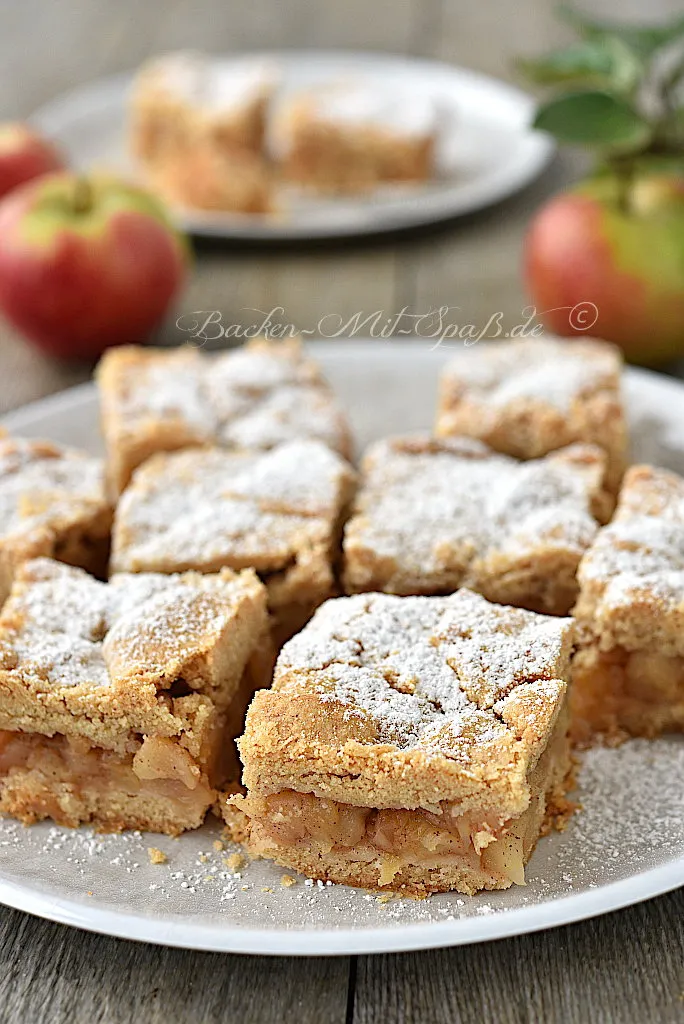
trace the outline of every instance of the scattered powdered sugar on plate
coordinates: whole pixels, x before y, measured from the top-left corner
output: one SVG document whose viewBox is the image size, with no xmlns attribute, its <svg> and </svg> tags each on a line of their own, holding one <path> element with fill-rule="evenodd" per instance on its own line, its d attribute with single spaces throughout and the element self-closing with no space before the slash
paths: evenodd
<svg viewBox="0 0 684 1024">
<path fill-rule="evenodd" d="M 84 914 L 89 908 L 116 910 L 168 923 L 169 930 L 200 921 L 210 926 L 264 929 L 282 928 L 299 932 L 344 928 L 397 927 L 410 924 L 460 920 L 498 914 L 593 890 L 684 857 L 684 738 L 670 738 L 653 741 L 630 741 L 618 749 L 597 748 L 582 755 L 577 795 L 583 806 L 571 819 L 565 831 L 542 838 L 526 870 L 527 886 L 470 897 L 448 893 L 420 901 L 313 881 L 264 861 L 246 862 L 239 848 L 223 841 L 221 828 L 214 820 L 178 839 L 136 832 L 101 836 L 86 828 L 71 830 L 45 823 L 27 828 L 10 819 L 0 819 L 0 896 L 3 880 L 78 904 Z M 149 848 L 161 850 L 167 862 L 151 864 Z"/>
<path fill-rule="evenodd" d="M 599 746 L 588 751 L 582 756 L 578 778 L 578 797 L 585 809 L 573 819 L 573 831 L 584 861 L 598 870 L 606 868 L 606 856 L 624 863 L 651 853 L 662 859 L 663 854 L 680 852 L 684 843 L 684 738 L 670 737 L 653 742 L 645 739 L 632 740 L 615 749 Z"/>
</svg>

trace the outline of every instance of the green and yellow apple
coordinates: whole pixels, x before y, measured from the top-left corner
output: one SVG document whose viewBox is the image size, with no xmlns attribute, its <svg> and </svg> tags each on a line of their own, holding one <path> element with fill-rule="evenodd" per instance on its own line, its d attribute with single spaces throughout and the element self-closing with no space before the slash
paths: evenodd
<svg viewBox="0 0 684 1024">
<path fill-rule="evenodd" d="M 612 173 L 599 176 L 549 201 L 533 219 L 526 241 L 526 281 L 539 316 L 548 328 L 561 335 L 591 334 L 617 343 L 631 362 L 654 365 L 684 354 L 684 177 L 669 173 L 640 177 L 627 188 Z"/>
<path fill-rule="evenodd" d="M 116 179 L 103 177 L 88 179 L 64 173 L 38 179 L 13 191 L 0 202 L 0 310 L 24 335 L 49 354 L 61 357 L 95 359 L 108 345 L 144 341 L 165 314 L 185 280 L 188 262 L 187 241 L 174 229 L 162 205 L 146 191 Z"/>
<path fill-rule="evenodd" d="M 61 170 L 64 166 L 62 159 L 54 146 L 26 124 L 9 122 L 0 124 L 0 198 L 24 183 L 35 178 Z"/>
</svg>

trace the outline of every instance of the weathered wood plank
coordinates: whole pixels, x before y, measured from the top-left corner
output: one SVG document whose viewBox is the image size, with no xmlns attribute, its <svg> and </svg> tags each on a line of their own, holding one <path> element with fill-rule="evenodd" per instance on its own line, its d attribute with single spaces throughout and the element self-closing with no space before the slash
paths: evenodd
<svg viewBox="0 0 684 1024">
<path fill-rule="evenodd" d="M 682 1024 L 684 1014 L 684 889 L 673 894 L 602 918 L 538 934 L 469 947 L 391 956 L 358 959 L 353 1024 L 512 1024 L 648 1024 Z"/>
<path fill-rule="evenodd" d="M 0 908 L 0 1024 L 169 1024 L 176 1021 L 195 1021 L 199 1024 L 263 1024 L 271 1021 L 283 1024 L 345 1024 L 349 965 L 348 958 L 300 960 L 285 958 L 265 959 L 175 950 L 110 939 L 54 924 Z"/>
</svg>

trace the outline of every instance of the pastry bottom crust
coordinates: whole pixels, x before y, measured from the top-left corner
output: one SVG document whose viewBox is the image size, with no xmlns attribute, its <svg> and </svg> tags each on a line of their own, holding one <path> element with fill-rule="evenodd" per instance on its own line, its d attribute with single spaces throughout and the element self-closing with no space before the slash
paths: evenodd
<svg viewBox="0 0 684 1024">
<path fill-rule="evenodd" d="M 570 807 L 564 796 L 570 784 L 570 759 L 565 715 L 561 716 L 549 745 L 530 775 L 531 800 L 528 809 L 514 821 L 500 822 L 486 816 L 460 815 L 447 805 L 439 815 L 420 809 L 359 807 L 290 790 L 268 795 L 230 796 L 221 802 L 221 810 L 233 839 L 244 845 L 251 857 L 267 858 L 310 877 L 365 888 L 421 897 L 435 892 L 456 891 L 471 895 L 481 890 L 505 889 L 514 884 L 524 884 L 524 868 L 540 835 L 559 823 Z"/>
<path fill-rule="evenodd" d="M 630 652 L 620 648 L 604 653 L 596 644 L 580 648 L 573 661 L 570 703 L 572 716 L 571 738 L 576 745 L 585 746 L 598 736 L 608 745 L 617 745 L 630 736 L 654 737 L 666 732 L 684 731 L 684 658 L 664 656 L 651 648 Z"/>
</svg>

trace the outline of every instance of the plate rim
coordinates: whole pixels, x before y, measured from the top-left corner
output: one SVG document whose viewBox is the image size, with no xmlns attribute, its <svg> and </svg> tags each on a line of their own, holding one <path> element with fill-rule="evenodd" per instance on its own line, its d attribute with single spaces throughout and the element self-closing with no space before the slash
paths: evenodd
<svg viewBox="0 0 684 1024">
<path fill-rule="evenodd" d="M 682 887 L 684 856 L 678 856 L 668 862 L 623 879 L 533 905 L 498 911 L 494 914 L 385 927 L 290 929 L 281 927 L 255 928 L 221 923 L 205 924 L 178 916 L 165 920 L 88 903 L 81 899 L 47 894 L 31 883 L 4 877 L 0 865 L 0 903 L 45 919 L 100 934 L 164 946 L 217 952 L 269 955 L 324 956 L 404 952 L 463 945 L 526 934 L 575 923 L 631 906 Z M 0 417 L 1 424 L 19 433 L 30 419 L 91 406 L 96 397 L 96 384 L 91 380 L 19 407 Z M 306 347 L 321 356 L 323 349 L 338 359 L 351 349 L 376 355 L 386 350 L 375 340 L 312 341 Z M 669 392 L 684 395 L 684 382 L 648 370 L 627 367 L 627 381 L 644 380 Z M 428 354 L 426 343 L 403 341 L 392 346 L 393 356 L 404 355 L 408 358 Z"/>
<path fill-rule="evenodd" d="M 413 229 L 469 215 L 493 206 L 514 195 L 536 180 L 548 166 L 557 148 L 551 137 L 530 128 L 528 142 L 532 143 L 527 158 L 502 180 L 495 180 L 487 191 L 464 204 L 437 193 L 436 208 L 426 209 L 406 203 L 400 212 L 391 208 L 381 213 L 376 223 L 308 223 L 295 220 L 242 223 L 238 214 L 232 223 L 212 223 L 179 208 L 172 209 L 179 227 L 196 237 L 255 242 L 299 241 L 370 236 Z M 306 49 L 274 49 L 208 54 L 220 60 L 242 59 L 286 62 L 320 60 L 358 61 L 410 66 L 422 74 L 449 74 L 468 80 L 472 85 L 490 89 L 494 87 L 502 95 L 532 110 L 535 98 L 519 86 L 488 74 L 442 60 L 385 51 L 310 48 Z M 30 114 L 28 121 L 60 141 L 50 123 L 68 108 L 107 91 L 126 88 L 135 73 L 134 69 L 98 78 L 63 91 L 41 105 Z"/>
<path fill-rule="evenodd" d="M 91 905 L 87 906 L 75 899 L 47 896 L 28 886 L 0 877 L 0 904 L 47 920 L 106 936 L 168 947 L 213 952 L 271 956 L 347 956 L 410 952 L 467 945 L 524 935 L 576 923 L 629 907 L 680 888 L 684 856 L 669 863 L 594 889 L 547 902 L 476 917 L 470 916 L 450 921 L 431 921 L 388 928 L 294 929 L 281 928 L 259 929 L 219 924 L 205 925 L 179 917 L 166 921 Z M 635 881 L 640 881 L 636 895 L 633 890 Z"/>
</svg>

